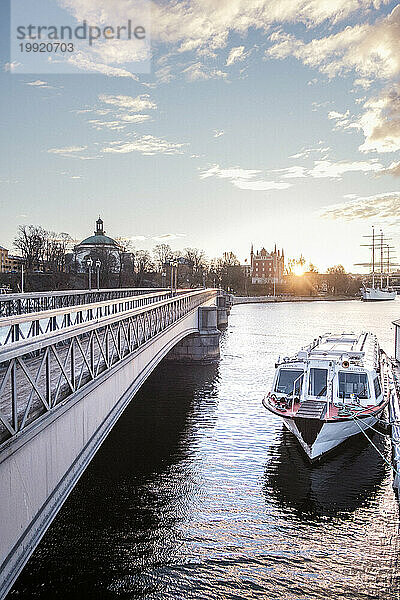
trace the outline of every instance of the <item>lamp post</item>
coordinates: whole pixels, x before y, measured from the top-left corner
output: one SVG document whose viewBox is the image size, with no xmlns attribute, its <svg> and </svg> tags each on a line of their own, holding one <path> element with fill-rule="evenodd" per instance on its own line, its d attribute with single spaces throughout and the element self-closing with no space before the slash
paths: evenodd
<svg viewBox="0 0 400 600">
<path fill-rule="evenodd" d="M 91 290 L 92 288 L 92 273 L 93 261 L 91 257 L 89 257 L 88 261 L 87 259 L 88 273 L 88 289 Z"/>
<path fill-rule="evenodd" d="M 97 258 L 95 265 L 96 263 L 97 275 L 97 288 L 99 291 L 100 287 L 100 275 L 101 261 L 98 259 Z"/>
</svg>

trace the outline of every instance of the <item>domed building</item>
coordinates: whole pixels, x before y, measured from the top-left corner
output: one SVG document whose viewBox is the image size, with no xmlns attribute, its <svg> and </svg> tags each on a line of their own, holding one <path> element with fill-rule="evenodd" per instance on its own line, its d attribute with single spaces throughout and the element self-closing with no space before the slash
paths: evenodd
<svg viewBox="0 0 400 600">
<path fill-rule="evenodd" d="M 85 262 L 90 256 L 94 259 L 107 257 L 110 262 L 115 262 L 115 269 L 118 270 L 119 256 L 122 251 L 121 246 L 112 238 L 106 235 L 104 229 L 104 223 L 100 216 L 96 223 L 96 230 L 94 231 L 94 235 L 88 237 L 74 247 L 75 262 L 79 270 L 86 270 Z"/>
</svg>

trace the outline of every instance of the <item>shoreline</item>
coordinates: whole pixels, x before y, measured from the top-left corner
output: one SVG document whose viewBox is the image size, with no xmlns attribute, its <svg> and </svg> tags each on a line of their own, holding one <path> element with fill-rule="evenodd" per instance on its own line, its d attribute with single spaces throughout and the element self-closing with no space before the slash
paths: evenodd
<svg viewBox="0 0 400 600">
<path fill-rule="evenodd" d="M 329 301 L 361 301 L 361 298 L 357 297 L 339 296 L 309 296 L 287 297 L 260 296 L 252 297 L 237 297 L 233 296 L 233 305 L 245 304 L 262 303 L 294 302 L 311 302 L 320 301 L 324 302 Z"/>
</svg>

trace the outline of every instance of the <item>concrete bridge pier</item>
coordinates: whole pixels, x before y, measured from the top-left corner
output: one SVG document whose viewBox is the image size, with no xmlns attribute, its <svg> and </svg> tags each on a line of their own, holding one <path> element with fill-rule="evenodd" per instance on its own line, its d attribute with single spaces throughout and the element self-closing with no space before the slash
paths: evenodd
<svg viewBox="0 0 400 600">
<path fill-rule="evenodd" d="M 185 362 L 193 362 L 209 363 L 217 361 L 220 357 L 220 349 L 219 342 L 221 333 L 218 328 L 218 308 L 215 306 L 207 306 L 198 308 L 199 333 L 193 333 L 181 340 L 169 353 L 165 360 Z"/>
<path fill-rule="evenodd" d="M 226 296 L 218 296 L 216 300 L 217 302 L 217 327 L 220 329 L 225 329 L 228 324 L 228 306 Z"/>
</svg>

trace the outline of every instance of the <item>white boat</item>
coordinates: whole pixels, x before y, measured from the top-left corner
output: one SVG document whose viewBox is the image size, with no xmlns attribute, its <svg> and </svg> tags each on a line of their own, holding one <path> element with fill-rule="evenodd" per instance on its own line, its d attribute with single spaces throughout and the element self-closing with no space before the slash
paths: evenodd
<svg viewBox="0 0 400 600">
<path fill-rule="evenodd" d="M 376 301 L 395 300 L 397 294 L 395 290 L 390 287 L 390 249 L 392 248 L 387 242 L 381 229 L 379 236 L 376 235 L 374 227 L 372 227 L 372 236 L 365 236 L 372 239 L 372 243 L 367 245 L 372 251 L 372 263 L 363 263 L 358 266 L 365 266 L 372 267 L 371 277 L 372 279 L 372 287 L 364 286 L 361 290 L 361 297 L 363 301 Z M 376 258 L 376 252 L 380 252 L 380 271 L 376 272 L 375 268 L 379 261 Z M 386 278 L 386 286 L 383 285 Z M 386 251 L 386 257 L 383 256 Z"/>
<path fill-rule="evenodd" d="M 391 300 L 395 300 L 397 294 L 396 291 L 388 287 L 387 288 L 371 287 L 365 287 L 361 289 L 362 301 L 374 301 Z"/>
<path fill-rule="evenodd" d="M 331 335 L 326 334 L 316 339 L 307 347 L 301 350 L 294 356 L 278 360 L 272 390 L 263 400 L 264 407 L 272 413 L 282 418 L 285 425 L 296 437 L 309 459 L 313 461 L 329 452 L 351 437 L 364 432 L 375 425 L 380 418 L 388 403 L 387 386 L 386 382 L 388 369 L 385 355 L 380 351 L 376 337 L 369 332 L 360 335 L 350 334 Z"/>
</svg>

